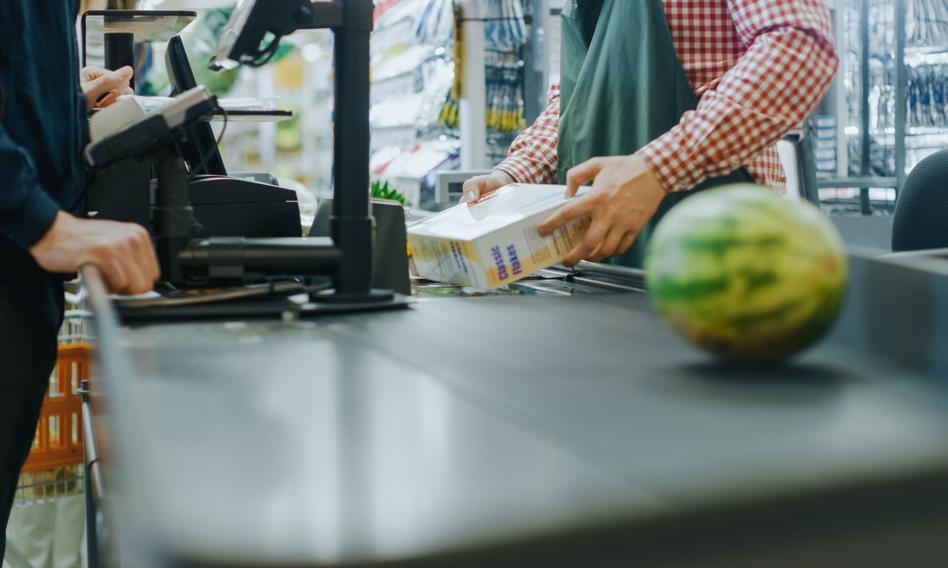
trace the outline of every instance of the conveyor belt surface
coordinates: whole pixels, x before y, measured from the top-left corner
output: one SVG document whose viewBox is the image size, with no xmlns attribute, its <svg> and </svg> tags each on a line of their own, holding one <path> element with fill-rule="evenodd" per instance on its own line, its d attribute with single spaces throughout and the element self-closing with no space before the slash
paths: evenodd
<svg viewBox="0 0 948 568">
<path fill-rule="evenodd" d="M 122 462 L 137 484 L 128 502 L 152 512 L 141 533 L 180 556 L 226 566 L 239 559 L 254 565 L 358 565 L 394 561 L 459 564 L 452 551 L 464 550 L 485 562 L 575 565 L 594 545 L 595 557 L 625 565 L 634 551 L 636 557 L 740 565 L 734 551 L 751 551 L 708 528 L 756 530 L 769 551 L 797 549 L 800 561 L 837 558 L 812 549 L 814 538 L 872 521 L 857 534 L 885 533 L 905 516 L 944 528 L 948 459 L 948 397 L 926 377 L 830 342 L 784 367 L 772 369 L 721 367 L 682 343 L 650 312 L 645 294 L 423 300 L 409 311 L 292 322 L 186 323 L 127 329 L 121 342 L 138 376 L 128 382 L 117 426 L 127 440 L 137 440 Z M 672 534 L 707 538 L 688 552 L 669 544 Z M 861 550 L 877 558 L 879 553 L 861 543 Z M 782 515 L 787 506 L 804 510 Z M 899 493 L 910 481 L 911 495 Z"/>
</svg>

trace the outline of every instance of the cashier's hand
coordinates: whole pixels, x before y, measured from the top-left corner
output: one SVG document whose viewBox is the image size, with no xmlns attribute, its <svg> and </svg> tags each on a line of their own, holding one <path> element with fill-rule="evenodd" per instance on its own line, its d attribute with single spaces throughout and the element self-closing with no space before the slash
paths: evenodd
<svg viewBox="0 0 948 568">
<path fill-rule="evenodd" d="M 80 77 L 81 88 L 87 99 L 87 106 L 90 110 L 94 108 L 104 108 L 116 102 L 119 97 L 125 95 L 131 95 L 135 94 L 129 84 L 134 72 L 132 68 L 127 66 L 114 71 L 93 66 L 83 68 Z"/>
<path fill-rule="evenodd" d="M 463 184 L 463 194 L 461 199 L 461 203 L 469 203 L 475 201 L 481 197 L 505 186 L 515 183 L 515 180 L 508 174 L 500 170 L 496 170 L 490 174 L 473 177 Z"/>
<path fill-rule="evenodd" d="M 144 228 L 136 224 L 100 220 L 80 219 L 63 212 L 59 212 L 51 228 L 29 251 L 39 266 L 52 273 L 74 273 L 86 265 L 95 265 L 101 272 L 111 292 L 122 294 L 138 294 L 151 291 L 161 274 L 149 234 Z"/>
<path fill-rule="evenodd" d="M 598 261 L 626 252 L 632 245 L 640 232 L 655 213 L 667 193 L 642 158 L 636 155 L 628 156 L 595 158 L 571 169 L 567 174 L 567 196 L 573 197 L 580 187 L 592 181 L 592 187 L 589 193 L 562 208 L 539 227 L 540 236 L 547 236 L 572 221 L 588 217 L 592 221 L 583 241 L 564 257 L 563 265 L 573 266 L 582 260 Z"/>
</svg>

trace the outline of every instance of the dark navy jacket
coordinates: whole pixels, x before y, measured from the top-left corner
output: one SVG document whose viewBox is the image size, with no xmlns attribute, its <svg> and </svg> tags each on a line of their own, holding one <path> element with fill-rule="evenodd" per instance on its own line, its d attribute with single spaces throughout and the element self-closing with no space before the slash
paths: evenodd
<svg viewBox="0 0 948 568">
<path fill-rule="evenodd" d="M 39 273 L 26 250 L 44 235 L 59 210 L 75 210 L 81 201 L 86 176 L 80 159 L 88 134 L 86 105 L 79 86 L 79 59 L 75 31 L 78 0 L 0 0 L 0 282 L 26 272 Z"/>
</svg>

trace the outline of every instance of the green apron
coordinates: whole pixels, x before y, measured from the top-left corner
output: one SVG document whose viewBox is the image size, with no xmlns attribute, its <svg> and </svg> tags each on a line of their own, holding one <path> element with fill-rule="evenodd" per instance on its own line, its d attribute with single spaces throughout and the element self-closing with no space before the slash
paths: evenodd
<svg viewBox="0 0 948 568">
<path fill-rule="evenodd" d="M 676 126 L 685 112 L 696 109 L 698 101 L 678 58 L 666 19 L 662 0 L 567 0 L 562 13 L 563 22 L 560 117 L 558 151 L 559 182 L 564 184 L 567 170 L 594 157 L 631 155 Z M 728 183 L 754 181 L 747 171 L 741 168 L 726 176 L 707 180 L 693 190 L 668 194 L 629 252 L 609 260 L 614 263 L 635 267 L 642 267 L 646 244 L 656 224 L 670 208 L 696 191 Z"/>
</svg>

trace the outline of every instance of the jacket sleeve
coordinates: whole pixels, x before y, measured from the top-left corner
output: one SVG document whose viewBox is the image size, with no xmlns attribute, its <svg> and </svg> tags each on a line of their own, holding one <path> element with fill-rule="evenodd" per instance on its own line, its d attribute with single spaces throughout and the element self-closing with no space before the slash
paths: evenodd
<svg viewBox="0 0 948 568">
<path fill-rule="evenodd" d="M 9 137 L 4 127 L 0 124 L 0 233 L 24 249 L 28 249 L 43 237 L 52 224 L 59 210 L 59 206 L 40 185 L 37 179 L 33 161 L 26 150 Z"/>
</svg>

